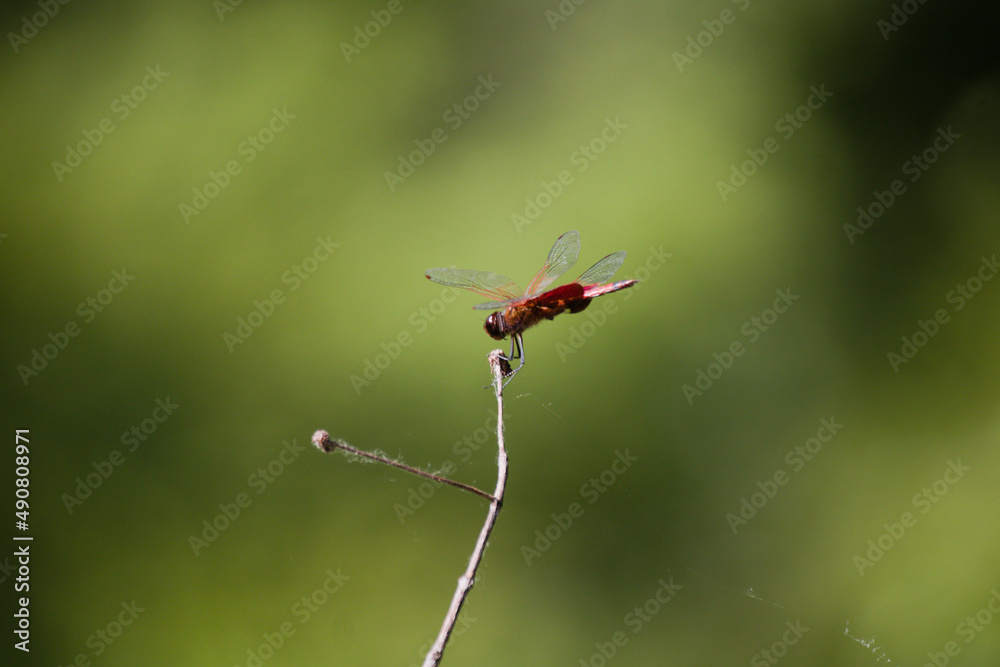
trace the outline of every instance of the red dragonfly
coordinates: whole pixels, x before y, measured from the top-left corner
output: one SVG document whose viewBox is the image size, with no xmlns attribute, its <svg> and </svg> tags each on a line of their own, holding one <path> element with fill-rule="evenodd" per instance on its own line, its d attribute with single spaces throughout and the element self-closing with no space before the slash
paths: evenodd
<svg viewBox="0 0 1000 667">
<path fill-rule="evenodd" d="M 475 310 L 495 310 L 485 321 L 484 328 L 491 337 L 499 341 L 511 336 L 511 351 L 509 357 L 502 357 L 506 362 L 520 358 L 518 367 L 508 372 L 505 384 L 523 367 L 525 360 L 522 333 L 528 328 L 546 319 L 550 320 L 564 312 L 576 313 L 585 309 L 593 298 L 630 287 L 635 284 L 636 280 L 609 281 L 624 262 L 626 251 L 609 254 L 586 271 L 575 282 L 542 292 L 553 282 L 573 266 L 577 261 L 581 246 L 578 231 L 570 231 L 557 238 L 545 262 L 522 295 L 511 278 L 496 273 L 448 268 L 437 268 L 426 271 L 426 278 L 441 284 L 469 290 L 495 300 L 474 305 Z"/>
</svg>

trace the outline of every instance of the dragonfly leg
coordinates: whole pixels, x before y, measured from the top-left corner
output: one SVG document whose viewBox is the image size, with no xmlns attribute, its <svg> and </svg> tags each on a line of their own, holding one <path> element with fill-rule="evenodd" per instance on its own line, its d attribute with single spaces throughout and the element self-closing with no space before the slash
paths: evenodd
<svg viewBox="0 0 1000 667">
<path fill-rule="evenodd" d="M 520 364 L 508 374 L 502 387 L 506 387 L 515 374 L 523 367 L 525 360 L 523 341 L 520 333 L 511 336 L 511 352 L 507 360 L 520 359 Z M 516 349 L 517 354 L 514 353 Z"/>
</svg>

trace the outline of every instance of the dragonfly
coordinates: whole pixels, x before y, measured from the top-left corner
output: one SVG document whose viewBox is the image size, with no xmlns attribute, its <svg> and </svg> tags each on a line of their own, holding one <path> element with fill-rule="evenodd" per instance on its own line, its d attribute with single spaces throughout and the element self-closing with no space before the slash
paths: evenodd
<svg viewBox="0 0 1000 667">
<path fill-rule="evenodd" d="M 497 273 L 449 268 L 429 269 L 424 275 L 433 282 L 470 291 L 494 300 L 474 305 L 475 310 L 494 310 L 487 318 L 484 325 L 485 332 L 497 341 L 511 337 L 510 356 L 501 357 L 508 365 L 503 367 L 506 378 L 504 387 L 524 365 L 525 358 L 522 334 L 528 328 L 565 312 L 578 313 L 587 308 L 593 298 L 633 286 L 638 281 L 631 279 L 608 283 L 624 262 L 626 251 L 619 251 L 605 256 L 571 283 L 545 291 L 551 284 L 576 264 L 581 247 L 579 232 L 569 231 L 559 237 L 552 247 L 543 265 L 522 294 L 511 278 Z M 508 366 L 515 358 L 521 361 L 516 368 Z"/>
</svg>

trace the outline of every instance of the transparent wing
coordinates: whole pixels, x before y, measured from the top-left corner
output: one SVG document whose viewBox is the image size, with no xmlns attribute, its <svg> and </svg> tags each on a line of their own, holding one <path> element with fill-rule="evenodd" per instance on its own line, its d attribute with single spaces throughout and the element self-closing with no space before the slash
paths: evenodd
<svg viewBox="0 0 1000 667">
<path fill-rule="evenodd" d="M 579 277 L 576 282 L 584 286 L 609 282 L 614 275 L 623 263 L 627 253 L 624 251 L 619 251 L 608 255 L 596 263 Z"/>
<path fill-rule="evenodd" d="M 578 231 L 569 231 L 558 238 L 550 251 L 545 263 L 529 284 L 524 294 L 526 298 L 540 294 L 544 289 L 562 275 L 576 263 L 581 247 Z"/>
<path fill-rule="evenodd" d="M 475 305 L 473 309 L 484 310 L 495 310 L 509 303 L 519 299 L 518 289 L 514 281 L 506 276 L 496 273 L 450 268 L 435 268 L 427 271 L 425 276 L 432 281 L 449 286 L 469 290 L 478 294 L 496 300 Z"/>
</svg>

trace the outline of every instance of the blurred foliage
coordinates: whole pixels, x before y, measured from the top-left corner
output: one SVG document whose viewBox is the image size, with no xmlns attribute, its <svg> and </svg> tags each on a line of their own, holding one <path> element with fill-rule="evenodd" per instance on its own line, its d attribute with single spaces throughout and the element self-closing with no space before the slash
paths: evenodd
<svg viewBox="0 0 1000 667">
<path fill-rule="evenodd" d="M 437 629 L 485 514 L 483 501 L 379 467 L 321 455 L 307 444 L 315 428 L 430 469 L 454 463 L 456 478 L 492 490 L 495 473 L 486 338 L 474 294 L 454 295 L 422 277 L 435 265 L 498 271 L 526 283 L 559 233 L 581 231 L 580 271 L 613 250 L 630 252 L 619 277 L 640 277 L 640 285 L 526 333 L 529 363 L 509 388 L 506 436 L 512 464 L 507 500 L 446 665 L 597 664 L 636 665 L 765 664 L 764 649 L 791 665 L 919 664 L 954 642 L 954 665 L 996 664 L 1000 651 L 995 615 L 999 532 L 997 375 L 1000 286 L 991 267 L 999 250 L 1000 92 L 995 3 L 589 2 L 258 4 L 17 3 L 6 6 L 0 240 L 3 425 L 31 430 L 33 641 L 29 664 L 69 664 L 79 655 L 110 665 L 249 665 L 262 644 L 281 643 L 264 664 L 417 665 Z M 142 611 L 110 644 L 98 638 L 132 601 Z M 213 521 L 224 528 L 210 544 L 191 546 Z"/>
</svg>

